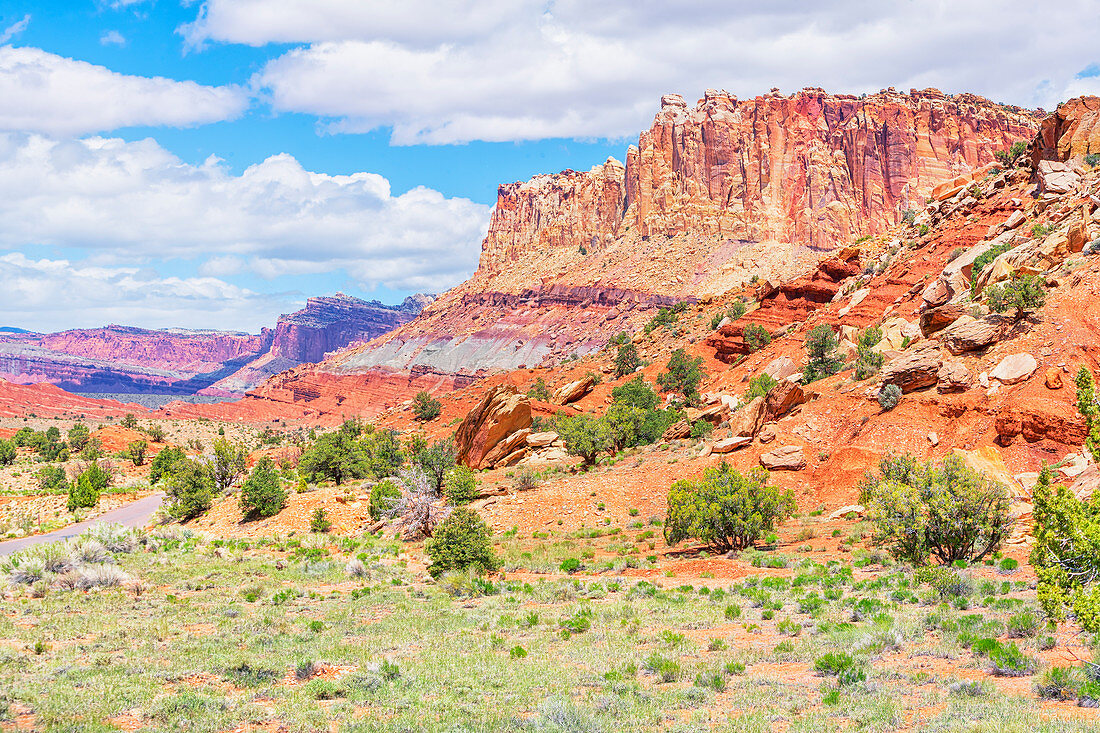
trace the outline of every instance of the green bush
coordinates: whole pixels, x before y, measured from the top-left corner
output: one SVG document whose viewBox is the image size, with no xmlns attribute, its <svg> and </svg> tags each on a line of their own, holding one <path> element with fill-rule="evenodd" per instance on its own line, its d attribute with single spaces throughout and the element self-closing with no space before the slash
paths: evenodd
<svg viewBox="0 0 1100 733">
<path fill-rule="evenodd" d="M 666 392 L 675 392 L 680 394 L 688 404 L 695 404 L 699 396 L 698 386 L 704 375 L 701 367 L 702 357 L 689 357 L 683 349 L 676 349 L 671 354 L 666 366 L 666 370 L 657 376 L 657 384 Z"/>
<path fill-rule="evenodd" d="M 843 367 L 843 357 L 836 353 L 837 338 L 832 328 L 827 324 L 819 324 L 811 329 L 805 340 L 805 344 L 808 360 L 804 368 L 804 383 L 809 383 L 836 373 Z"/>
<path fill-rule="evenodd" d="M 784 521 L 796 508 L 792 492 L 780 490 L 767 484 L 768 473 L 761 469 L 754 469 L 745 476 L 724 462 L 720 466 L 706 470 L 699 481 L 679 480 L 671 486 L 667 501 L 668 508 L 664 534 L 667 543 L 671 545 L 684 539 L 693 538 L 721 552 L 744 549 L 765 534 L 773 531 L 777 523 Z"/>
<path fill-rule="evenodd" d="M 142 440 L 129 442 L 126 453 L 135 466 L 140 466 L 144 464 L 148 445 L 146 441 Z"/>
<path fill-rule="evenodd" d="M 641 363 L 636 346 L 632 342 L 628 341 L 619 346 L 615 360 L 615 375 L 617 379 L 626 376 L 635 372 Z"/>
<path fill-rule="evenodd" d="M 989 658 L 992 664 L 994 674 L 998 676 L 1025 676 L 1035 673 L 1035 662 L 1020 650 L 1014 642 L 1006 644 L 999 644 L 989 652 Z"/>
<path fill-rule="evenodd" d="M 78 452 L 84 448 L 90 437 L 90 432 L 87 426 L 82 423 L 77 423 L 67 432 L 67 442 L 72 450 Z"/>
<path fill-rule="evenodd" d="M 614 434 L 611 424 L 607 418 L 598 418 L 590 415 L 582 414 L 574 416 L 557 416 L 553 422 L 555 430 L 563 441 L 568 452 L 581 457 L 586 466 L 593 465 L 598 455 L 607 451 L 614 445 Z"/>
<path fill-rule="evenodd" d="M 889 411 L 895 408 L 900 402 L 902 395 L 902 391 L 900 387 L 894 384 L 886 384 L 881 387 L 877 395 L 877 400 L 883 411 Z"/>
<path fill-rule="evenodd" d="M 151 484 L 156 484 L 163 477 L 167 477 L 171 472 L 172 467 L 176 462 L 184 460 L 186 457 L 184 450 L 178 447 L 169 447 L 163 449 L 154 456 L 150 463 L 150 469 L 149 480 Z"/>
<path fill-rule="evenodd" d="M 526 394 L 528 398 L 532 400 L 547 401 L 550 399 L 550 393 L 543 377 L 538 377 L 528 389 Z"/>
<path fill-rule="evenodd" d="M 998 284 L 986 288 L 987 303 L 992 311 L 1002 313 L 1011 308 L 1015 310 L 1015 319 L 1020 320 L 1028 312 L 1038 309 L 1045 304 L 1045 292 L 1041 282 L 1037 276 L 1031 275 L 1024 275 L 1019 277 L 1015 277 L 1005 284 Z"/>
<path fill-rule="evenodd" d="M 0 465 L 10 465 L 15 461 L 16 455 L 16 447 L 13 441 L 0 439 Z"/>
<path fill-rule="evenodd" d="M 337 430 L 320 436 L 302 454 L 299 459 L 298 468 L 301 475 L 311 482 L 329 479 L 340 485 L 346 480 L 365 478 L 372 473 L 369 455 L 363 442 L 360 438 L 363 428 L 357 421 L 348 421 Z"/>
<path fill-rule="evenodd" d="M 79 475 L 70 488 L 67 507 L 70 512 L 78 508 L 89 508 L 96 505 L 102 492 L 108 488 L 111 482 L 111 475 L 97 463 L 93 463 Z"/>
<path fill-rule="evenodd" d="M 758 397 L 766 396 L 768 392 L 778 384 L 778 381 L 766 373 L 762 373 L 751 378 L 749 382 L 749 388 L 744 394 L 743 398 L 746 403 Z"/>
<path fill-rule="evenodd" d="M 219 438 L 214 441 L 214 457 L 209 467 L 217 490 L 224 490 L 228 488 L 246 471 L 248 452 L 244 445 Z"/>
<path fill-rule="evenodd" d="M 704 439 L 712 433 L 714 429 L 714 426 L 706 420 L 700 420 L 694 421 L 691 425 L 690 437 L 694 440 L 700 440 Z"/>
<path fill-rule="evenodd" d="M 421 422 L 425 422 L 433 420 L 439 416 L 442 408 L 440 401 L 433 398 L 427 391 L 420 391 L 415 396 L 413 402 L 413 410 L 415 418 Z"/>
<path fill-rule="evenodd" d="M 895 558 L 920 565 L 928 561 L 930 555 L 946 565 L 961 559 L 971 563 L 999 550 L 1013 525 L 1009 513 L 1010 497 L 1005 487 L 970 468 L 956 455 L 950 455 L 938 466 L 918 462 L 910 456 L 884 458 L 880 463 L 879 475 L 866 477 L 861 487 L 862 502 L 867 508 L 867 515 L 875 529 L 875 542 L 886 546 Z"/>
<path fill-rule="evenodd" d="M 310 531 L 313 533 L 326 533 L 331 530 L 332 524 L 329 518 L 326 510 L 322 507 L 317 507 L 311 515 L 310 524 Z"/>
<path fill-rule="evenodd" d="M 861 343 L 857 348 L 857 357 L 855 365 L 855 379 L 862 380 L 869 378 L 880 371 L 884 363 L 885 359 L 884 355 Z"/>
<path fill-rule="evenodd" d="M 772 338 L 770 332 L 762 325 L 753 323 L 746 325 L 742 332 L 742 337 L 750 352 L 754 352 L 759 350 L 770 344 Z"/>
<path fill-rule="evenodd" d="M 471 469 L 465 466 L 457 466 L 445 476 L 443 491 L 444 495 L 450 503 L 457 506 L 467 504 L 478 497 L 478 491 L 476 475 Z"/>
<path fill-rule="evenodd" d="M 213 476 L 207 467 L 191 459 L 184 459 L 173 464 L 171 472 L 167 476 L 165 491 L 169 499 L 168 514 L 174 518 L 183 521 L 196 517 L 209 509 L 212 505 L 215 488 Z"/>
<path fill-rule="evenodd" d="M 972 296 L 976 297 L 980 291 L 977 288 L 978 279 L 985 267 L 992 263 L 997 257 L 1013 248 L 1013 244 L 1007 242 L 1002 244 L 993 246 L 978 256 L 971 265 L 971 282 L 975 284 L 972 287 Z"/>
<path fill-rule="evenodd" d="M 59 466 L 52 466 L 48 465 L 38 471 L 38 485 L 41 491 L 45 493 L 59 493 L 68 486 L 68 483 L 65 470 Z"/>
<path fill-rule="evenodd" d="M 488 527 L 476 512 L 465 508 L 455 508 L 448 517 L 435 528 L 432 536 L 426 544 L 426 551 L 431 560 L 429 571 L 433 577 L 438 577 L 442 572 L 472 568 L 480 572 L 491 572 L 499 569 L 501 562 L 492 550 L 491 533 Z"/>
<path fill-rule="evenodd" d="M 457 448 L 452 438 L 446 438 L 434 442 L 430 446 L 419 451 L 413 456 L 413 463 L 424 472 L 433 491 L 437 495 L 442 493 L 444 481 L 448 473 L 455 469 L 457 458 Z"/>
<path fill-rule="evenodd" d="M 384 513 L 390 511 L 393 507 L 394 503 L 401 495 L 400 490 L 392 480 L 384 480 L 373 486 L 370 493 L 369 512 L 372 519 L 376 521 L 382 518 Z"/>
<path fill-rule="evenodd" d="M 689 305 L 685 302 L 680 302 L 670 306 L 659 308 L 658 313 L 646 324 L 644 329 L 646 334 L 652 333 L 656 328 L 664 326 L 669 326 L 676 322 L 679 318 L 679 314 L 686 310 Z"/>
<path fill-rule="evenodd" d="M 611 431 L 612 447 L 619 449 L 650 444 L 657 441 L 668 427 L 680 418 L 680 413 L 674 410 L 659 410 L 655 408 L 661 399 L 640 376 L 612 389 L 613 404 L 601 419 L 606 421 Z"/>
<path fill-rule="evenodd" d="M 285 507 L 288 495 L 274 463 L 271 458 L 264 456 L 258 460 L 249 477 L 243 482 L 239 501 L 241 509 L 245 516 L 251 518 L 261 518 L 273 516 Z"/>
</svg>

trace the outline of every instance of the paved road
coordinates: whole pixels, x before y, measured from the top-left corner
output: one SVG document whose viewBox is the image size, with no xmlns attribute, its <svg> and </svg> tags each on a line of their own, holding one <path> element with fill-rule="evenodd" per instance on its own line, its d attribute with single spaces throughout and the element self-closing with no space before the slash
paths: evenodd
<svg viewBox="0 0 1100 733">
<path fill-rule="evenodd" d="M 143 527 L 160 506 L 164 498 L 164 493 L 156 493 L 105 513 L 91 520 L 74 524 L 49 533 L 0 542 L 0 556 L 11 554 L 37 544 L 65 539 L 78 535 L 93 525 L 99 523 L 116 523 L 131 527 Z"/>
</svg>

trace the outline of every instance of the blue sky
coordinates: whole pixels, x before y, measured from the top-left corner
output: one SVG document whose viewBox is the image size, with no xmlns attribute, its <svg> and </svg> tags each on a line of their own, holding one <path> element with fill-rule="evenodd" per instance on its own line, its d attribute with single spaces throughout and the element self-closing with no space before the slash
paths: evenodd
<svg viewBox="0 0 1100 733">
<path fill-rule="evenodd" d="M 313 295 L 341 291 L 394 303 L 415 291 L 442 291 L 472 274 L 498 184 L 567 168 L 586 169 L 613 155 L 619 158 L 653 116 L 661 93 L 679 92 L 692 101 L 710 86 L 748 97 L 777 86 L 787 93 L 806 85 L 855 94 L 891 86 L 973 91 L 1000 101 L 1048 108 L 1074 94 L 1100 91 L 1095 43 L 1100 27 L 1098 3 L 1072 0 L 1048 9 L 1009 0 L 881 3 L 862 0 L 757 3 L 695 0 L 673 5 L 652 0 L 408 0 L 382 3 L 365 0 L 212 0 L 180 3 L 167 0 L 0 0 L 0 177 L 0 323 L 43 331 L 115 323 L 256 330 Z"/>
</svg>

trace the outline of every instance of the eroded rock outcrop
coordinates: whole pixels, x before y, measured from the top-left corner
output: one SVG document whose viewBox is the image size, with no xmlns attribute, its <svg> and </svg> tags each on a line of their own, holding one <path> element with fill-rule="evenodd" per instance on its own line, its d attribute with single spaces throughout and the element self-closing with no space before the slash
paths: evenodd
<svg viewBox="0 0 1100 733">
<path fill-rule="evenodd" d="M 479 468 L 486 464 L 486 459 L 498 444 L 518 431 L 529 429 L 532 423 L 531 405 L 526 395 L 520 394 L 512 384 L 505 384 L 488 391 L 481 402 L 466 415 L 455 434 L 458 462 L 473 468 Z M 529 431 L 522 434 L 522 439 L 515 442 L 515 448 L 525 444 Z"/>
</svg>

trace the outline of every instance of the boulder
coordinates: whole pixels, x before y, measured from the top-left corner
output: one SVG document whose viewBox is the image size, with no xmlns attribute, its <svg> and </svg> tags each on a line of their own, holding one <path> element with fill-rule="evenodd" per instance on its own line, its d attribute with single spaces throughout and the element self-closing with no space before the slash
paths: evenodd
<svg viewBox="0 0 1100 733">
<path fill-rule="evenodd" d="M 559 463 L 567 463 L 572 460 L 567 451 L 562 448 L 556 447 L 547 447 L 539 450 L 529 455 L 518 463 L 521 465 L 526 465 L 530 466 L 556 464 Z"/>
<path fill-rule="evenodd" d="M 543 432 L 529 433 L 526 437 L 526 444 L 532 448 L 542 448 L 552 445 L 559 437 L 556 432 L 548 431 Z"/>
<path fill-rule="evenodd" d="M 919 328 L 914 329 L 908 320 L 900 317 L 893 317 L 885 320 L 880 327 L 883 338 L 873 347 L 873 351 L 881 352 L 889 350 L 901 350 L 907 337 L 911 340 L 920 336 Z"/>
<path fill-rule="evenodd" d="M 972 379 L 968 369 L 962 364 L 953 360 L 945 360 L 937 373 L 937 392 L 944 393 L 964 391 L 970 387 Z"/>
<path fill-rule="evenodd" d="M 1002 226 L 1006 229 L 1014 229 L 1022 224 L 1026 220 L 1026 216 L 1022 211 L 1017 209 L 1004 221 Z"/>
<path fill-rule="evenodd" d="M 972 450 L 968 450 L 956 448 L 952 452 L 961 458 L 966 466 L 1007 487 L 1015 499 L 1027 499 L 1030 495 L 1030 487 L 1026 490 L 1019 483 L 1006 465 L 1000 452 L 995 446 L 989 445 Z"/>
<path fill-rule="evenodd" d="M 530 402 L 526 396 L 518 393 L 514 385 L 504 384 L 489 390 L 481 402 L 469 412 L 458 427 L 455 437 L 458 463 L 474 468 L 480 468 L 485 457 L 501 440 L 517 431 L 530 426 L 532 422 Z"/>
<path fill-rule="evenodd" d="M 789 445 L 779 447 L 760 456 L 760 463 L 769 470 L 800 470 L 806 467 L 807 463 L 801 446 Z"/>
<path fill-rule="evenodd" d="M 940 337 L 943 344 L 951 354 L 956 355 L 984 348 L 1001 339 L 1011 326 L 1013 322 L 1009 317 L 993 314 L 984 317 L 980 320 L 968 315 L 964 315 L 941 331 Z"/>
<path fill-rule="evenodd" d="M 768 375 L 777 381 L 780 381 L 801 371 L 796 363 L 789 356 L 780 356 L 772 361 L 764 368 L 763 373 Z"/>
<path fill-rule="evenodd" d="M 919 326 L 923 336 L 928 337 L 942 330 L 968 313 L 966 308 L 961 302 L 952 302 L 929 308 L 921 313 L 919 319 Z"/>
<path fill-rule="evenodd" d="M 766 407 L 766 420 L 774 420 L 788 412 L 796 406 L 806 402 L 806 395 L 799 384 L 784 378 L 765 395 Z"/>
<path fill-rule="evenodd" d="M 591 376 L 586 376 L 582 379 L 570 382 L 555 390 L 552 399 L 557 404 L 566 405 L 576 401 L 587 395 L 592 389 L 594 385 L 594 381 Z"/>
<path fill-rule="evenodd" d="M 525 428 L 514 432 L 497 443 L 483 458 L 481 464 L 485 466 L 495 466 L 510 465 L 507 460 L 513 458 L 515 463 L 527 452 L 527 438 L 530 434 L 530 428 Z M 520 453 L 516 458 L 512 455 L 516 453 Z"/>
<path fill-rule="evenodd" d="M 711 446 L 711 452 L 715 454 L 725 454 L 737 449 L 748 445 L 752 443 L 752 436 L 737 436 L 715 441 Z"/>
<path fill-rule="evenodd" d="M 759 431 L 765 421 L 766 409 L 766 397 L 756 397 L 746 405 L 731 416 L 730 425 L 734 435 L 745 436 L 755 436 Z"/>
<path fill-rule="evenodd" d="M 1026 353 L 1019 353 L 1006 356 L 990 373 L 990 377 L 998 380 L 1005 384 L 1014 384 L 1026 380 L 1034 373 L 1038 366 L 1037 362 L 1034 357 Z"/>
<path fill-rule="evenodd" d="M 672 425 L 662 434 L 662 438 L 666 440 L 673 440 L 682 439 L 690 437 L 691 431 L 691 424 L 686 420 L 680 420 Z"/>
<path fill-rule="evenodd" d="M 1063 385 L 1062 374 L 1062 369 L 1055 367 L 1051 367 L 1046 370 L 1045 375 L 1045 385 L 1048 389 L 1055 390 L 1061 389 Z"/>
<path fill-rule="evenodd" d="M 1041 193 L 1063 194 L 1076 190 L 1080 183 L 1081 177 L 1067 164 L 1061 161 L 1043 160 L 1038 163 L 1037 172 Z"/>
<path fill-rule="evenodd" d="M 758 433 L 757 438 L 761 444 L 766 444 L 772 442 L 776 437 L 776 427 L 775 423 L 769 423 L 765 423 Z"/>
<path fill-rule="evenodd" d="M 886 364 L 881 375 L 882 384 L 894 384 L 901 388 L 903 393 L 937 384 L 942 362 L 937 344 L 926 342 L 908 350 Z"/>
<path fill-rule="evenodd" d="M 842 317 L 846 316 L 850 310 L 861 303 L 870 293 L 870 288 L 863 288 L 853 293 L 848 304 L 840 309 L 837 313 Z"/>
<path fill-rule="evenodd" d="M 1092 464 L 1079 474 L 1075 478 L 1069 489 L 1079 500 L 1089 500 L 1097 490 L 1100 489 L 1100 469 L 1096 464 Z"/>
<path fill-rule="evenodd" d="M 851 514 L 854 514 L 861 517 L 865 514 L 865 507 L 857 504 L 855 505 L 849 505 L 841 507 L 831 513 L 827 518 L 829 520 L 836 520 Z"/>
</svg>

